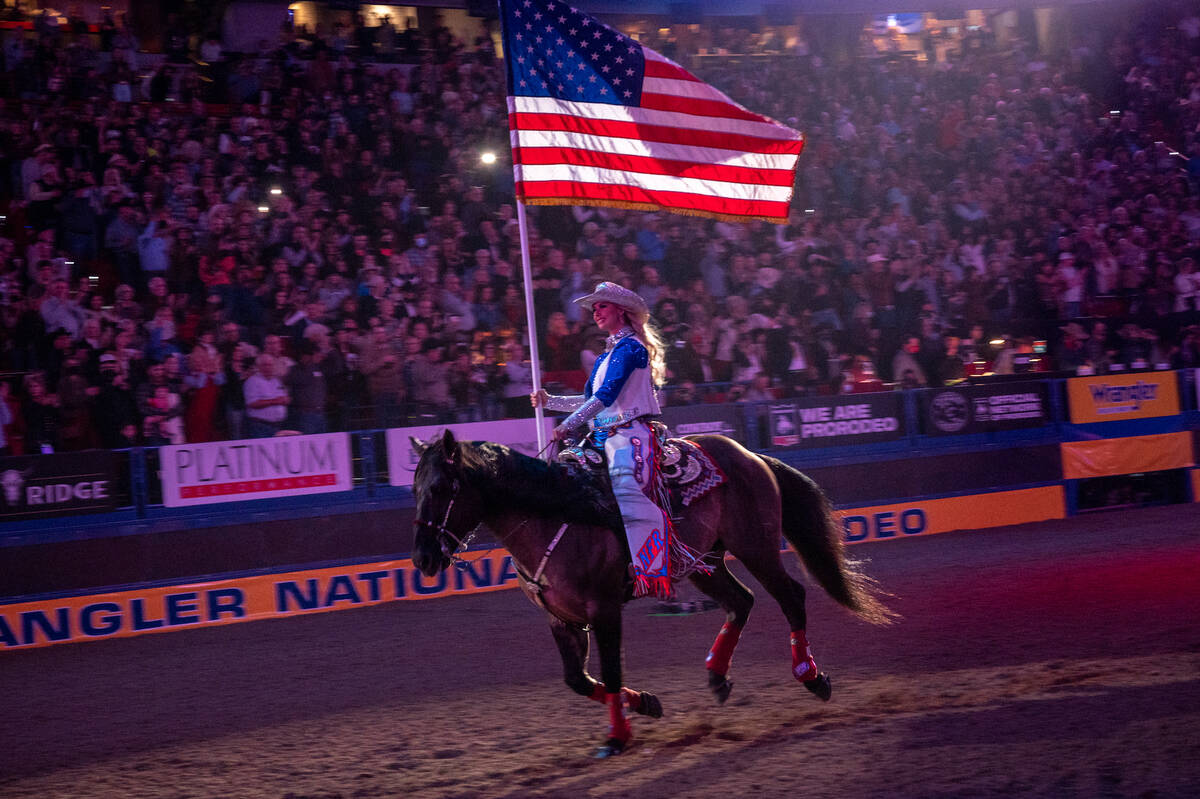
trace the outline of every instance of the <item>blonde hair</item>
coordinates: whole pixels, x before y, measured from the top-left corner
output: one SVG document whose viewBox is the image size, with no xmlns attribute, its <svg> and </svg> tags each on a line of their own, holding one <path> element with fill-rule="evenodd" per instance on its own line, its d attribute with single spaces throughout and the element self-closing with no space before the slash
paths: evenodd
<svg viewBox="0 0 1200 799">
<path fill-rule="evenodd" d="M 626 312 L 626 317 L 637 336 L 647 348 L 652 381 L 655 386 L 663 386 L 666 382 L 665 349 L 664 343 L 656 327 L 649 322 L 648 315 L 635 314 L 631 312 Z"/>
</svg>

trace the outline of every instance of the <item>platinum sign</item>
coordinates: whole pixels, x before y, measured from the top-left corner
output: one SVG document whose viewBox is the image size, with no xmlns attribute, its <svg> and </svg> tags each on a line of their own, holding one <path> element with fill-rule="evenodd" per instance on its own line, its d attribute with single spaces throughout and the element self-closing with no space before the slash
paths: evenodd
<svg viewBox="0 0 1200 799">
<path fill-rule="evenodd" d="M 171 507 L 345 491 L 352 489 L 352 471 L 349 436 L 345 433 L 300 436 L 279 436 L 271 438 L 168 446 L 160 449 L 160 457 L 164 504 Z"/>
</svg>

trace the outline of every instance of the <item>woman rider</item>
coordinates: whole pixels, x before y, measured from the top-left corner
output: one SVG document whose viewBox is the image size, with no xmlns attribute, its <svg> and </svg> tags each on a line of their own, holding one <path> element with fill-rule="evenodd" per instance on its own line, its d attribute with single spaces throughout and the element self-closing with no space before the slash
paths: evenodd
<svg viewBox="0 0 1200 799">
<path fill-rule="evenodd" d="M 670 598 L 669 549 L 676 547 L 668 516 L 646 494 L 654 488 L 656 442 L 648 421 L 661 412 L 655 387 L 663 379 L 665 371 L 662 343 L 653 327 L 648 324 L 648 306 L 638 294 L 613 282 L 600 282 L 592 293 L 574 300 L 578 305 L 591 310 L 596 324 L 607 336 L 604 353 L 596 360 L 582 396 L 552 396 L 542 390 L 530 396 L 533 405 L 573 412 L 553 430 L 555 440 L 577 436 L 577 432 L 590 423 L 594 440 L 604 447 L 613 492 L 621 511 L 634 567 L 634 595 Z"/>
</svg>

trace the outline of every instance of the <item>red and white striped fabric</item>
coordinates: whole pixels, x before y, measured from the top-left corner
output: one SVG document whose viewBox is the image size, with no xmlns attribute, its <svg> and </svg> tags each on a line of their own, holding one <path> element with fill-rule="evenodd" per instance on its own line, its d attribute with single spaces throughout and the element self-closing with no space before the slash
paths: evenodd
<svg viewBox="0 0 1200 799">
<path fill-rule="evenodd" d="M 668 59 L 573 9 L 547 0 L 504 0 L 509 89 L 508 110 L 517 197 L 528 204 L 610 205 L 743 220 L 754 218 L 783 223 L 788 215 L 797 161 L 804 144 L 801 133 L 747 110 Z"/>
</svg>

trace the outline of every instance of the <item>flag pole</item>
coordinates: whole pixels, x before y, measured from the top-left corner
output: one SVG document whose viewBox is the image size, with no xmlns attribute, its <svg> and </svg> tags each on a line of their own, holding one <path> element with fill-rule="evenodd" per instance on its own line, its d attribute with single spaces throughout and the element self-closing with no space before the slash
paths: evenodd
<svg viewBox="0 0 1200 799">
<path fill-rule="evenodd" d="M 532 279 L 525 205 L 518 199 L 516 203 L 522 261 L 522 270 L 526 313 L 529 338 L 532 382 L 533 393 L 538 393 L 541 389 L 540 361 L 538 347 L 538 333 L 533 298 Z M 546 447 L 546 435 L 544 427 L 544 411 L 541 405 L 536 405 L 535 410 L 537 444 L 539 455 Z"/>
</svg>

